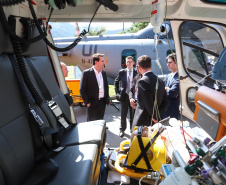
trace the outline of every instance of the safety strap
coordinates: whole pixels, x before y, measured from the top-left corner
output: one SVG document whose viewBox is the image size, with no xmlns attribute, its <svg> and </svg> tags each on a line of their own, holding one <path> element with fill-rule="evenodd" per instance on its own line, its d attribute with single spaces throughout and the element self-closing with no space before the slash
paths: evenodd
<svg viewBox="0 0 226 185">
<path fill-rule="evenodd" d="M 160 128 L 156 134 L 150 141 L 143 150 L 142 149 L 140 154 L 134 162 L 134 163 L 131 164 L 134 166 L 136 166 L 142 158 L 142 157 L 146 156 L 147 158 L 146 153 L 148 150 L 152 145 L 160 134 L 165 130 L 163 129 L 165 128 L 161 127 Z M 139 144 L 141 148 L 142 146 L 140 145 L 140 141 Z M 139 142 L 139 138 L 138 136 L 138 140 Z M 142 145 L 143 145 L 143 144 L 141 141 Z"/>
<path fill-rule="evenodd" d="M 128 148 L 124 151 L 120 151 L 117 153 L 127 154 L 126 158 L 123 164 L 120 164 L 122 168 L 123 167 L 130 169 L 131 169 L 138 173 L 141 172 L 141 173 L 146 172 L 153 172 L 153 169 L 152 168 L 148 168 L 148 170 L 136 167 L 136 166 L 132 164 L 131 166 L 127 165 L 128 158 L 129 154 L 129 149 L 131 148 Z M 138 129 L 138 137 L 142 135 L 142 131 L 143 127 L 141 126 L 139 126 Z M 148 166 L 149 163 L 150 166 L 148 167 L 151 167 L 150 163 L 145 160 L 146 165 Z M 139 143 L 139 140 L 138 141 Z M 142 149 L 141 150 L 142 152 Z"/>
<path fill-rule="evenodd" d="M 138 134 L 137 136 L 139 145 L 141 152 L 140 157 L 137 158 L 133 164 L 132 162 L 132 166 L 136 166 L 142 158 L 143 157 L 145 161 L 146 165 L 148 169 L 152 169 L 152 168 L 148 159 L 147 154 L 148 153 L 146 153 L 149 148 L 149 146 L 147 150 L 145 150 L 142 140 L 142 134 L 143 126 L 139 126 L 138 129 Z"/>
<path fill-rule="evenodd" d="M 49 127 L 45 127 L 43 126 L 44 122 L 31 106 L 33 102 L 32 96 L 25 83 L 21 74 L 18 66 L 17 61 L 14 56 L 14 55 L 10 54 L 12 55 L 8 55 L 9 58 L 13 67 L 13 69 L 20 84 L 27 107 L 30 112 L 31 113 L 29 117 L 32 123 L 36 123 L 35 124 L 31 125 L 32 137 L 35 149 L 35 159 L 40 162 L 38 164 L 34 169 L 34 172 L 28 177 L 24 183 L 21 184 L 25 185 L 32 184 L 37 185 L 46 184 L 49 182 L 50 178 L 54 176 L 57 172 L 59 168 L 57 164 L 54 160 L 50 159 L 43 161 L 43 156 L 45 156 L 47 151 L 46 150 L 43 146 L 42 143 L 43 143 L 48 147 L 50 147 L 45 137 L 45 136 L 54 134 L 56 131 Z M 44 138 L 41 141 L 41 137 L 36 135 L 35 129 L 37 129 L 37 126 L 38 127 L 42 137 Z M 38 179 L 37 177 L 37 172 L 39 175 Z M 37 183 L 33 180 L 37 180 L 38 182 Z"/>
<path fill-rule="evenodd" d="M 147 172 L 151 172 L 155 171 L 152 169 L 148 169 L 150 170 L 139 168 L 134 166 L 130 166 L 126 164 L 122 164 L 121 162 L 120 166 L 122 167 L 126 167 L 125 168 L 133 170 L 138 173 L 142 172 L 140 173 Z"/>
<path fill-rule="evenodd" d="M 23 95 L 26 102 L 26 104 L 35 121 L 36 125 L 37 123 L 43 137 L 54 134 L 56 132 L 53 128 L 49 127 L 44 127 L 43 125 L 44 123 L 42 119 L 41 118 L 32 107 L 33 102 L 34 102 L 31 94 L 26 85 L 20 72 L 20 70 L 18 66 L 17 61 L 14 56 L 14 55 L 10 54 L 8 56 L 12 64 L 14 71 L 19 82 L 22 90 L 23 91 Z M 48 146 L 48 145 L 46 142 L 45 144 Z"/>
<path fill-rule="evenodd" d="M 42 93 L 44 97 L 48 103 L 48 105 L 51 110 L 55 116 L 57 120 L 66 130 L 69 129 L 71 124 L 75 124 L 70 122 L 70 121 L 62 111 L 58 104 L 53 100 L 51 95 L 48 89 L 37 71 L 29 58 L 26 57 L 27 62 L 30 67 L 38 85 L 40 90 Z"/>
</svg>

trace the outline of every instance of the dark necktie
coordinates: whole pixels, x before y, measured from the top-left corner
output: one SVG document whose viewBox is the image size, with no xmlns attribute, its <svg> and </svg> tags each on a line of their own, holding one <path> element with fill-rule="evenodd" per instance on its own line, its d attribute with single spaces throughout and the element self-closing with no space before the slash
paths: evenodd
<svg viewBox="0 0 226 185">
<path fill-rule="evenodd" d="M 128 71 L 129 73 L 127 80 L 127 86 L 126 93 L 129 94 L 130 88 L 130 82 L 131 74 L 131 70 Z"/>
</svg>

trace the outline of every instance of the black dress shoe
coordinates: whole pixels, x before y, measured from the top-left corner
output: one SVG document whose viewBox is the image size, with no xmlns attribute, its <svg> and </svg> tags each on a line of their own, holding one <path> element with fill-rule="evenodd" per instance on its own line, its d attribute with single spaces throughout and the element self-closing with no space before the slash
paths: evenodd
<svg viewBox="0 0 226 185">
<path fill-rule="evenodd" d="M 124 132 L 120 131 L 119 136 L 122 137 L 124 136 Z"/>
</svg>

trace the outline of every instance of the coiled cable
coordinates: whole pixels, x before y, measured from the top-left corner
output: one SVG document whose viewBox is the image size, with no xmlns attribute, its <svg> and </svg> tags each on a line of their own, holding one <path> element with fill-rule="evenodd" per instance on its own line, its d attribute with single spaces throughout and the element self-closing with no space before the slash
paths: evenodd
<svg viewBox="0 0 226 185">
<path fill-rule="evenodd" d="M 22 55 L 22 50 L 19 41 L 16 40 L 11 37 L 10 38 L 11 42 L 13 47 L 14 53 L 18 62 L 18 65 L 24 80 L 24 81 L 32 95 L 35 100 L 35 101 L 39 106 L 43 101 L 38 91 L 34 85 L 27 70 L 27 68 L 25 64 L 24 59 Z"/>
<path fill-rule="evenodd" d="M 44 32 L 43 32 L 38 36 L 34 38 L 30 39 L 26 40 L 28 39 L 25 39 L 21 38 L 16 35 L 15 31 L 13 31 L 9 25 L 7 20 L 2 6 L 0 4 L 0 20 L 2 23 L 3 26 L 4 24 L 3 28 L 7 31 L 10 36 L 11 37 L 17 40 L 21 43 L 29 44 L 32 43 L 36 42 L 42 39 L 48 35 Z"/>
<path fill-rule="evenodd" d="M 44 38 L 43 39 L 47 45 L 53 49 L 54 50 L 60 52 L 65 52 L 70 50 L 76 46 L 82 39 L 83 37 L 87 32 L 88 31 L 84 30 L 79 35 L 72 44 L 64 48 L 59 48 L 53 45 L 46 37 Z M 32 14 L 35 24 L 40 34 L 44 33 L 43 32 L 43 31 L 39 23 L 33 7 L 33 5 L 31 1 L 28 1 L 29 6 L 31 14 Z"/>
</svg>

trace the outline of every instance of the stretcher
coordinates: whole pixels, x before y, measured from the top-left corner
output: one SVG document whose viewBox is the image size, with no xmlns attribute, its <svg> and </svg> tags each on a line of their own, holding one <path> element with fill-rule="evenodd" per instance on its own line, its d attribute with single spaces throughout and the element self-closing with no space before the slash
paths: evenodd
<svg viewBox="0 0 226 185">
<path fill-rule="evenodd" d="M 161 165 L 166 163 L 167 162 L 166 157 L 166 149 L 163 140 L 158 138 L 158 136 L 165 130 L 160 128 L 158 132 L 152 137 L 150 138 L 141 136 L 142 131 L 142 127 L 138 127 L 138 135 L 134 137 L 130 145 L 130 140 L 127 140 L 120 143 L 120 147 L 117 151 L 117 158 L 114 164 L 114 167 L 111 163 L 107 163 L 110 168 L 110 169 L 115 168 L 116 171 L 120 173 L 128 176 L 134 178 L 139 179 L 151 172 L 159 171 L 161 167 Z M 124 147 L 127 143 L 131 146 L 128 148 Z"/>
</svg>

